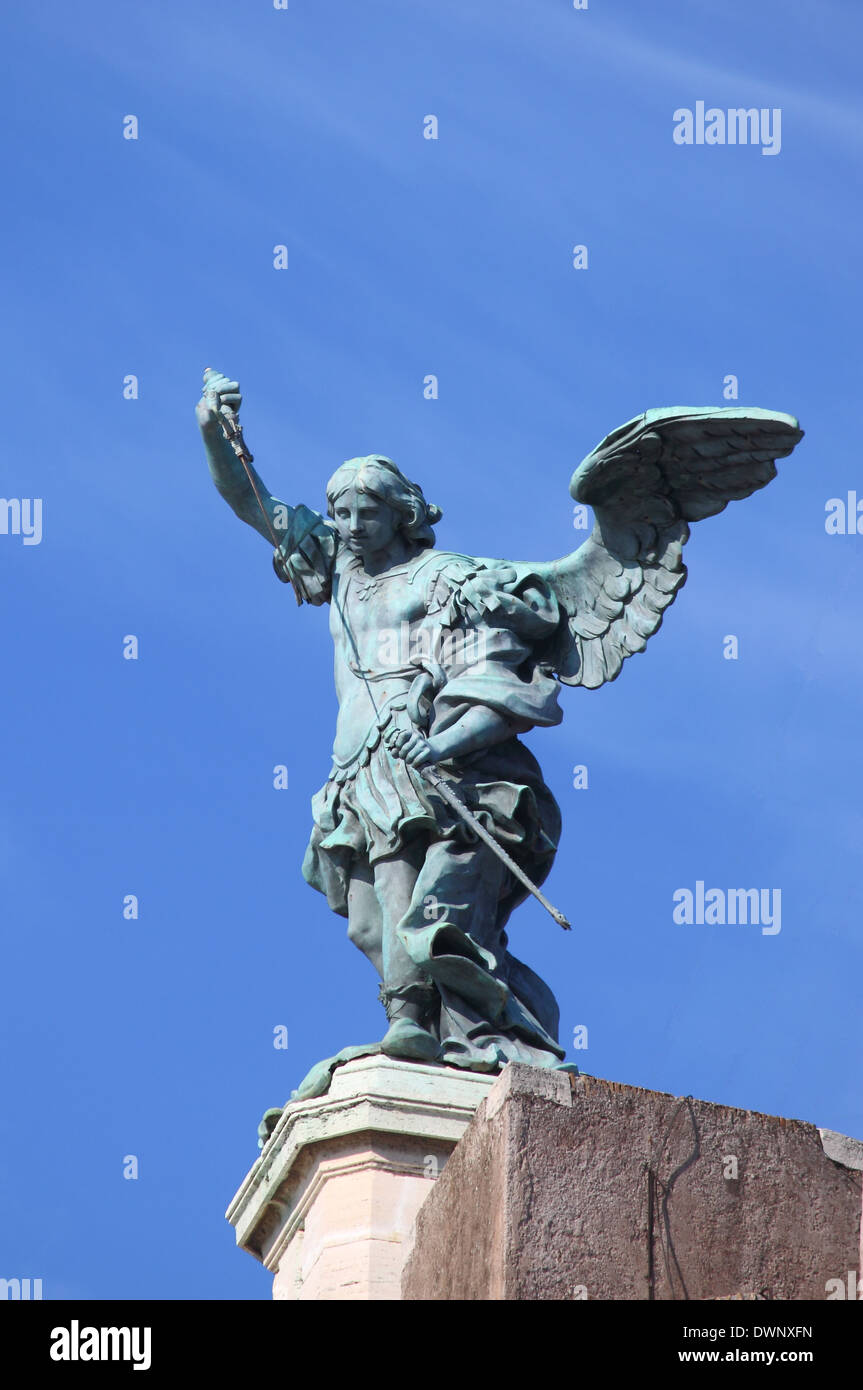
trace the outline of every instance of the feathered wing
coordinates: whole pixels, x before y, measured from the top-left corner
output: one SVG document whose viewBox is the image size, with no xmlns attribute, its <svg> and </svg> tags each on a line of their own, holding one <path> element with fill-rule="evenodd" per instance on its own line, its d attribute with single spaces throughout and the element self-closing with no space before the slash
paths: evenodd
<svg viewBox="0 0 863 1390">
<path fill-rule="evenodd" d="M 579 549 L 561 560 L 529 566 L 551 585 L 566 615 L 556 636 L 541 654 L 565 684 L 595 688 L 617 677 L 627 656 L 643 650 L 687 577 L 681 551 L 689 536 L 689 523 L 721 512 L 731 500 L 746 498 L 776 476 L 775 460 L 788 456 L 804 434 L 792 416 L 764 410 L 676 408 L 649 410 L 608 435 L 578 467 L 569 486 L 573 498 L 594 508 L 595 522 L 591 535 Z"/>
</svg>

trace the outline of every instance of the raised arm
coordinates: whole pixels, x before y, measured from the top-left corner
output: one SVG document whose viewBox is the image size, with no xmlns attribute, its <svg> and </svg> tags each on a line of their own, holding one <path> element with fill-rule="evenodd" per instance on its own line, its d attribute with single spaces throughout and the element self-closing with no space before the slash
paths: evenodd
<svg viewBox="0 0 863 1390">
<path fill-rule="evenodd" d="M 279 579 L 291 585 L 298 603 L 317 605 L 330 601 L 337 542 L 336 530 L 323 516 L 301 504 L 291 508 L 273 496 L 249 461 L 240 459 L 224 434 L 219 413 L 223 404 L 237 415 L 242 398 L 238 382 L 208 368 L 204 375 L 204 393 L 196 409 L 211 475 L 218 490 L 238 517 L 252 527 L 274 546 L 273 566 Z"/>
<path fill-rule="evenodd" d="M 251 464 L 247 464 L 248 474 L 223 433 L 219 418 L 219 409 L 224 404 L 238 414 L 242 398 L 238 382 L 208 368 L 204 378 L 204 393 L 196 408 L 196 414 L 203 440 L 210 473 L 219 492 L 238 517 L 256 530 L 273 545 L 277 544 L 289 527 L 292 509 L 273 497 Z"/>
</svg>

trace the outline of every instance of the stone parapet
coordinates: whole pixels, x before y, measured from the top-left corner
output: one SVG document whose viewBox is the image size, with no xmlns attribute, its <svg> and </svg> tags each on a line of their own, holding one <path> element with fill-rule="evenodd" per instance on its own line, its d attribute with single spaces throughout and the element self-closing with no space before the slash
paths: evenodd
<svg viewBox="0 0 863 1390">
<path fill-rule="evenodd" d="M 827 1299 L 860 1278 L 862 1144 L 810 1124 L 581 1076 L 577 1078 L 511 1063 L 494 1084 L 418 1216 L 414 1244 L 403 1275 L 402 1296 L 410 1300 L 602 1300 Z"/>
</svg>

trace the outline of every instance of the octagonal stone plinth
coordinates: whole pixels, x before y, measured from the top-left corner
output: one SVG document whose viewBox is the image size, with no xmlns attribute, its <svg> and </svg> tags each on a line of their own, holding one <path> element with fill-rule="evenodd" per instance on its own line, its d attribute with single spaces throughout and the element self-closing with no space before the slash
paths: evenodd
<svg viewBox="0 0 863 1390">
<path fill-rule="evenodd" d="M 271 1136 L 225 1214 L 236 1230 L 237 1243 L 274 1273 L 273 1296 L 277 1299 L 320 1300 L 372 1300 L 401 1298 L 401 1275 L 418 1211 L 495 1078 L 442 1066 L 400 1062 L 374 1054 L 337 1067 L 326 1096 L 287 1104 Z"/>
</svg>

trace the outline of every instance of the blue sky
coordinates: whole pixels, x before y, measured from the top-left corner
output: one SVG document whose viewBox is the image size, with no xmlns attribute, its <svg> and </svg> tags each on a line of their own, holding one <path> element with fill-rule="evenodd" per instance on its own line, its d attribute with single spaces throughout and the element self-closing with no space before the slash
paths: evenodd
<svg viewBox="0 0 863 1390">
<path fill-rule="evenodd" d="M 723 406 L 723 379 L 738 376 L 739 403 L 797 414 L 807 436 L 769 488 L 693 529 L 687 584 L 658 637 L 605 689 L 563 691 L 564 725 L 528 736 L 564 812 L 564 836 L 547 891 L 577 925 L 568 938 L 531 902 L 511 923 L 512 947 L 556 989 L 564 1041 L 586 1024 L 590 1047 L 569 1057 L 599 1077 L 801 1119 L 863 1137 L 860 1061 L 861 535 L 827 535 L 825 503 L 862 487 L 859 436 L 860 14 L 857 5 L 631 0 L 574 11 L 566 0 L 290 1 L 289 10 L 220 1 L 72 7 L 52 0 L 5 17 L 7 342 L 2 495 L 43 500 L 42 543 L 0 533 L 5 648 L 3 790 L 0 830 L 3 910 L 0 1276 L 42 1278 L 46 1298 L 269 1298 L 270 1277 L 235 1245 L 222 1213 L 256 1155 L 256 1123 L 322 1057 L 383 1032 L 373 972 L 300 873 L 313 793 L 326 778 L 336 705 L 325 611 L 301 609 L 272 573 L 269 547 L 234 518 L 211 485 L 193 415 L 205 365 L 239 376 L 247 441 L 272 492 L 322 509 L 326 479 L 344 458 L 376 451 L 394 458 L 443 509 L 439 545 L 475 554 L 549 560 L 577 544 L 567 483 L 576 464 L 605 433 L 649 406 Z M 674 144 L 673 112 L 697 103 L 782 110 L 782 149 Z M 782 931 L 673 923 L 672 894 L 696 885 L 781 889 Z M 122 659 L 124 635 L 139 637 L 139 660 Z M 288 765 L 289 790 L 274 791 L 272 768 Z M 589 789 L 572 788 L 573 765 L 588 766 Z M 122 918 L 127 893 L 140 897 L 138 921 Z M 573 245 L 588 246 L 588 269 L 572 269 Z M 288 245 L 288 270 L 273 269 L 274 245 Z M 439 399 L 423 399 L 425 374 L 439 377 Z M 422 139 L 425 115 L 438 116 L 439 139 Z M 738 636 L 739 660 L 723 659 L 725 635 Z M 127 1154 L 139 1158 L 138 1181 L 122 1178 Z M 122 398 L 128 373 L 139 377 L 139 399 Z M 138 116 L 139 139 L 122 138 L 126 115 Z M 271 1045 L 278 1024 L 289 1028 L 287 1052 Z"/>
</svg>

